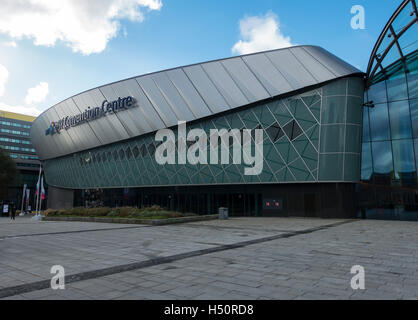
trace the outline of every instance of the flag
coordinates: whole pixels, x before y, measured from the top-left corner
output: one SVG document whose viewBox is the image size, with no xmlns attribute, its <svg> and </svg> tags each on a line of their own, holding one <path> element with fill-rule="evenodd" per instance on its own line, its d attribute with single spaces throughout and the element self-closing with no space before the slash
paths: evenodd
<svg viewBox="0 0 418 320">
<path fill-rule="evenodd" d="M 41 199 L 44 200 L 45 200 L 45 191 L 43 181 L 43 177 L 42 175 L 41 182 Z"/>
<path fill-rule="evenodd" d="M 30 198 L 30 189 L 26 189 L 26 207 L 28 207 Z"/>
<path fill-rule="evenodd" d="M 38 193 L 40 181 L 38 180 L 37 184 L 36 185 L 36 190 L 35 195 L 38 196 Z"/>
<path fill-rule="evenodd" d="M 38 181 L 36 185 L 36 190 L 35 195 L 38 196 L 39 189 L 40 185 L 40 181 L 41 177 L 42 168 L 40 165 L 39 178 L 38 176 Z"/>
<path fill-rule="evenodd" d="M 23 204 L 24 200 L 26 193 L 27 188 L 27 184 L 24 184 L 23 188 L 22 201 Z"/>
</svg>

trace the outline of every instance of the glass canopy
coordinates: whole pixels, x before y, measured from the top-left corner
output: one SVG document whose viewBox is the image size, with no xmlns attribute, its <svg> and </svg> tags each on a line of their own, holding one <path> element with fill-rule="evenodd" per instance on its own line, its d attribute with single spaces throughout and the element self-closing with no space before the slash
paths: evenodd
<svg viewBox="0 0 418 320">
<path fill-rule="evenodd" d="M 397 72 L 396 64 L 407 71 L 407 62 L 411 57 L 415 55 L 418 49 L 418 42 L 417 38 L 418 30 L 418 21 L 417 0 L 405 0 L 395 12 L 383 30 L 372 52 L 368 66 L 367 72 L 368 78 L 368 85 L 378 82 L 385 78 L 389 77 L 391 72 Z"/>
</svg>

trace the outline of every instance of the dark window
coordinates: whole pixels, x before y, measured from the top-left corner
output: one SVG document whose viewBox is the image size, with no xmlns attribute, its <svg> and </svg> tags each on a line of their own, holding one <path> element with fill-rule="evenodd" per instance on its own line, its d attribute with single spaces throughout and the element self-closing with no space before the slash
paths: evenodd
<svg viewBox="0 0 418 320">
<path fill-rule="evenodd" d="M 283 130 L 289 138 L 292 141 L 302 134 L 302 130 L 295 120 L 293 120 L 287 124 L 283 127 Z"/>
<path fill-rule="evenodd" d="M 139 156 L 140 152 L 139 153 L 139 149 L 136 145 L 133 149 L 133 155 L 135 158 L 136 160 Z"/>
<path fill-rule="evenodd" d="M 156 148 L 154 144 L 152 143 L 151 142 L 148 146 L 148 150 L 151 157 L 154 156 Z"/>
<path fill-rule="evenodd" d="M 123 149 L 120 149 L 119 152 L 119 156 L 122 161 L 125 157 L 125 153 Z"/>
<path fill-rule="evenodd" d="M 276 122 L 271 126 L 266 130 L 266 131 L 271 140 L 274 142 L 278 141 L 278 140 L 284 136 L 284 132 L 283 131 L 277 122 Z"/>
<path fill-rule="evenodd" d="M 141 150 L 141 155 L 142 157 L 146 157 L 147 155 L 147 148 L 145 144 L 144 143 L 141 147 L 140 152 Z"/>
<path fill-rule="evenodd" d="M 126 156 L 129 161 L 132 157 L 132 152 L 130 147 L 129 146 L 126 150 Z"/>
</svg>

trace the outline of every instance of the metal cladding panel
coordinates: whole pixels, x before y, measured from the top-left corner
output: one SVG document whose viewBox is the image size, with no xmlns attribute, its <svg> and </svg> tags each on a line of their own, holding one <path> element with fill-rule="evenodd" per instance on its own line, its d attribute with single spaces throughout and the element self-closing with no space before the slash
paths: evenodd
<svg viewBox="0 0 418 320">
<path fill-rule="evenodd" d="M 100 143 L 98 139 L 94 134 L 91 128 L 87 125 L 80 125 L 80 130 L 68 130 L 62 129 L 58 136 L 64 135 L 68 135 L 70 137 L 73 144 L 73 150 L 84 150 L 90 146 Z M 81 113 L 72 99 L 68 99 L 62 103 L 58 104 L 55 109 L 56 109 L 58 115 L 58 119 L 61 119 L 71 114 L 71 115 Z M 58 135 L 54 135 L 53 139 Z"/>
<path fill-rule="evenodd" d="M 118 113 L 116 115 L 120 122 L 124 124 L 125 129 L 127 130 L 129 136 L 132 137 L 152 131 L 162 123 L 155 111 L 149 112 L 144 111 L 144 105 L 142 102 L 136 101 L 135 106 Z M 107 101 L 112 101 L 116 100 L 120 97 L 125 97 L 130 96 L 135 97 L 138 101 L 139 92 L 141 90 L 135 80 L 131 79 L 102 87 L 101 90 Z M 154 117 L 160 121 L 156 125 Z M 150 110 L 153 108 L 149 105 Z"/>
<path fill-rule="evenodd" d="M 176 115 L 179 120 L 189 121 L 193 120 L 197 118 L 193 110 L 189 107 L 180 94 L 165 72 L 161 72 L 151 75 L 154 81 L 164 98 L 170 106 L 170 108 L 174 111 Z"/>
<path fill-rule="evenodd" d="M 200 118 L 208 116 L 212 114 L 209 108 L 202 98 L 185 73 L 182 69 L 176 69 L 165 72 L 167 75 L 177 89 L 180 94 L 189 107 L 193 112 L 196 118 Z"/>
<path fill-rule="evenodd" d="M 213 83 L 202 68 L 201 65 L 197 65 L 184 68 L 183 69 L 196 89 L 197 89 L 204 100 L 209 107 L 212 114 L 231 109 L 229 105 L 214 85 Z"/>
<path fill-rule="evenodd" d="M 161 119 L 163 120 L 165 127 L 169 127 L 177 124 L 178 120 L 176 114 L 164 98 L 157 86 L 155 84 L 151 76 L 146 76 L 137 78 L 136 79 L 143 90 L 148 99 L 151 103 L 154 108 L 158 113 Z"/>
<path fill-rule="evenodd" d="M 302 63 L 305 67 L 316 80 L 320 82 L 324 82 L 330 79 L 336 78 L 334 73 L 333 73 L 316 59 L 314 58 L 301 47 L 297 47 L 295 48 L 291 48 L 290 50 L 294 55 L 300 63 Z"/>
<path fill-rule="evenodd" d="M 220 62 L 212 62 L 203 64 L 201 64 L 206 73 L 215 85 L 218 90 L 222 95 L 231 107 L 235 107 L 248 104 L 250 102 L 243 93 L 238 87 L 234 81 Z"/>
<path fill-rule="evenodd" d="M 50 108 L 44 113 L 42 118 L 39 124 L 40 126 L 36 128 L 38 132 L 31 131 L 31 135 L 35 136 L 38 134 L 42 137 L 40 142 L 34 141 L 34 145 L 40 158 L 42 159 L 44 154 L 48 157 L 52 157 L 57 154 L 65 154 L 65 149 L 60 142 L 58 137 L 54 139 L 45 139 L 45 132 L 49 127 L 52 121 L 56 121 L 58 116 L 54 108 Z M 44 153 L 39 152 L 37 148 L 39 144 L 42 144 L 44 148 Z"/>
<path fill-rule="evenodd" d="M 45 132 L 47 128 L 43 125 L 45 119 L 40 119 L 39 117 L 39 121 L 36 121 L 32 124 L 30 134 L 30 139 L 32 144 L 35 148 L 38 155 L 38 156 L 42 157 L 40 156 L 48 153 L 47 145 L 51 144 L 49 143 L 45 143 L 47 142 L 43 141 L 45 136 Z"/>
<path fill-rule="evenodd" d="M 128 139 L 129 136 L 126 130 L 113 112 L 107 116 L 103 116 L 96 119 L 72 128 L 68 130 L 77 130 L 77 127 L 86 125 L 90 126 L 94 133 L 101 142 L 102 144 L 106 144 L 114 142 L 120 140 Z M 77 96 L 73 97 L 73 99 L 78 108 L 82 111 L 86 110 L 89 107 L 93 108 L 96 107 L 100 107 L 105 99 L 104 95 L 100 91 L 99 89 L 93 89 L 93 90 L 83 93 Z"/>
<path fill-rule="evenodd" d="M 334 55 L 325 50 L 320 47 L 312 46 L 305 46 L 304 49 L 334 73 L 338 77 L 344 76 L 349 74 L 358 73 L 362 73 L 362 72 Z"/>
<path fill-rule="evenodd" d="M 308 71 L 296 58 L 291 52 L 290 50 L 282 50 L 278 51 L 274 51 L 266 53 L 275 66 L 283 75 L 289 82 L 293 88 L 298 89 L 318 83 L 318 82 Z"/>
<path fill-rule="evenodd" d="M 71 151 L 72 150 L 77 149 L 78 146 L 81 141 L 78 141 L 77 133 L 71 132 L 66 131 L 68 130 L 61 130 L 60 132 L 51 137 L 53 139 L 57 141 L 64 149 L 66 153 Z M 55 119 L 60 119 L 66 116 L 68 113 L 69 108 L 66 107 L 66 103 L 65 101 L 60 103 L 53 109 L 56 113 L 56 115 Z M 69 111 L 72 112 L 74 111 Z"/>
<path fill-rule="evenodd" d="M 32 142 L 41 160 L 49 159 L 154 132 L 160 129 L 176 125 L 179 120 L 191 121 L 243 106 L 272 97 L 275 97 L 341 77 L 362 74 L 360 71 L 320 47 L 301 46 L 258 53 L 172 69 L 120 81 L 81 93 L 54 106 L 43 113 L 34 121 L 31 131 Z M 89 107 L 101 107 L 104 100 L 110 102 L 130 95 L 137 101 L 133 107 L 103 116 L 64 130 L 59 134 L 45 136 L 45 130 L 49 127 L 51 122 L 79 114 Z"/>
<path fill-rule="evenodd" d="M 261 100 L 271 97 L 266 90 L 240 57 L 222 61 L 222 63 L 228 71 L 231 76 L 237 84 L 241 90 L 247 97 L 250 102 Z"/>
<path fill-rule="evenodd" d="M 258 79 L 268 91 L 271 96 L 276 96 L 288 92 L 293 91 L 293 88 L 267 57 L 264 53 L 254 55 L 244 56 L 243 59 L 252 72 L 256 75 Z"/>
</svg>

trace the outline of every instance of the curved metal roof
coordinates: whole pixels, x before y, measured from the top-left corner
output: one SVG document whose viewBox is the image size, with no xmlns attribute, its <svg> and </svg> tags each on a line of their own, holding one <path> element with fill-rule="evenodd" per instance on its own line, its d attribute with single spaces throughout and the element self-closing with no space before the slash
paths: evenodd
<svg viewBox="0 0 418 320">
<path fill-rule="evenodd" d="M 384 77 L 390 67 L 400 61 L 405 62 L 408 56 L 418 50 L 418 21 L 417 0 L 404 0 L 389 20 L 378 39 L 375 45 L 370 58 L 367 70 L 368 80 L 369 84 L 379 81 Z"/>
<path fill-rule="evenodd" d="M 335 79 L 352 75 L 362 75 L 363 73 L 320 47 L 312 46 L 297 46 L 288 48 L 257 53 L 181 67 L 123 80 L 86 91 L 65 100 L 46 110 L 35 121 L 31 130 L 32 142 L 41 160 L 49 159 L 108 144 L 153 132 L 160 129 L 177 125 L 178 121 L 191 121 L 288 93 Z M 100 106 L 104 100 L 112 101 L 127 96 L 133 96 L 137 102 L 135 107 L 81 124 L 68 130 L 61 130 L 60 134 L 46 136 L 45 131 L 53 121 L 82 113 L 86 108 Z"/>
</svg>

